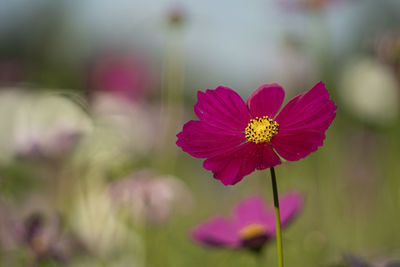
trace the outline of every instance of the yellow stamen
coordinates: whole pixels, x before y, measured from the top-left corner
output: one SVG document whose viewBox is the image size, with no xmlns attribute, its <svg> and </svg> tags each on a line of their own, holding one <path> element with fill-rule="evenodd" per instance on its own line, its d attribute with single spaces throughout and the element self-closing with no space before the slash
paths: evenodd
<svg viewBox="0 0 400 267">
<path fill-rule="evenodd" d="M 255 119 L 251 119 L 248 125 L 245 130 L 245 136 L 247 140 L 253 142 L 257 144 L 266 142 L 270 142 L 271 138 L 276 134 L 278 133 L 278 130 L 279 124 L 275 121 L 267 116 L 265 116 L 261 118 L 256 117 Z"/>
<path fill-rule="evenodd" d="M 264 225 L 258 224 L 251 224 L 243 228 L 239 231 L 239 236 L 244 240 L 248 240 L 259 236 L 263 236 L 266 232 L 266 229 Z"/>
<path fill-rule="evenodd" d="M 43 237 L 39 235 L 36 235 L 32 238 L 31 243 L 32 247 L 35 252 L 39 253 L 43 253 L 47 250 L 48 246 L 47 242 L 45 241 Z"/>
</svg>

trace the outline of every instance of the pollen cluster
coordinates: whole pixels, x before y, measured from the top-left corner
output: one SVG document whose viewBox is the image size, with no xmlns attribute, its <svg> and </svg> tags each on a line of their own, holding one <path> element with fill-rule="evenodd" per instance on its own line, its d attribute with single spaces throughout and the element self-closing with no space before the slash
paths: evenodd
<svg viewBox="0 0 400 267">
<path fill-rule="evenodd" d="M 250 224 L 243 228 L 239 231 L 239 237 L 240 235 L 241 239 L 246 240 L 251 239 L 256 237 L 265 235 L 266 231 L 266 229 L 264 225 L 258 224 Z"/>
<path fill-rule="evenodd" d="M 253 142 L 257 144 L 266 142 L 270 142 L 271 139 L 278 131 L 279 124 L 275 121 L 267 116 L 265 116 L 261 118 L 256 117 L 255 119 L 251 119 L 248 125 L 245 130 L 245 136 L 247 140 Z"/>
</svg>

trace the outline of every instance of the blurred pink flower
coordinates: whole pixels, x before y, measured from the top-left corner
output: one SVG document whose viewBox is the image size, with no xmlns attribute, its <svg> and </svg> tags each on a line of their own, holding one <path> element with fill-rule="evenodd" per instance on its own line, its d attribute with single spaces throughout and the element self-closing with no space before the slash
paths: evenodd
<svg viewBox="0 0 400 267">
<path fill-rule="evenodd" d="M 184 151 L 197 158 L 206 158 L 203 164 L 204 168 L 213 172 L 215 178 L 220 180 L 225 185 L 233 185 L 255 170 L 261 170 L 281 164 L 280 156 L 289 161 L 296 161 L 305 157 L 323 145 L 326 131 L 335 117 L 336 107 L 323 83 L 319 82 L 310 90 L 291 99 L 277 115 L 283 101 L 285 93 L 282 87 L 277 84 L 264 84 L 251 94 L 246 104 L 236 92 L 229 88 L 221 86 L 214 90 L 198 91 L 198 103 L 193 107 L 199 121 L 190 121 L 183 126 L 183 130 L 177 135 L 178 139 L 176 143 Z"/>
<path fill-rule="evenodd" d="M 110 186 L 110 192 L 113 203 L 118 206 L 127 208 L 131 215 L 135 218 L 140 220 L 144 219 L 150 222 L 157 223 L 164 222 L 168 217 L 174 208 L 184 209 L 190 208 L 193 204 L 193 198 L 190 191 L 184 183 L 178 178 L 168 175 L 157 175 L 150 171 L 140 171 L 128 177 L 113 182 Z"/>
<path fill-rule="evenodd" d="M 2 86 L 6 85 L 7 86 L 13 85 L 17 83 L 22 81 L 24 78 L 24 70 L 20 62 L 16 60 L 10 59 L 0 59 L 0 85 Z"/>
<path fill-rule="evenodd" d="M 233 218 L 228 218 L 218 215 L 194 228 L 192 232 L 192 236 L 196 242 L 215 247 L 244 248 L 258 251 L 263 247 L 265 243 L 276 235 L 275 224 L 275 220 L 273 207 L 266 207 L 263 200 L 260 196 L 250 196 L 241 201 L 235 208 L 234 214 Z M 280 199 L 281 222 L 283 226 L 287 225 L 298 213 L 302 207 L 303 203 L 303 199 L 299 193 L 288 193 Z"/>
<path fill-rule="evenodd" d="M 89 72 L 89 88 L 94 91 L 104 92 L 129 100 L 135 100 L 142 99 L 149 89 L 151 81 L 148 67 L 145 61 L 141 56 L 132 54 L 127 52 L 123 52 L 111 51 L 112 52 L 105 53 L 96 58 Z"/>
<path fill-rule="evenodd" d="M 383 259 L 370 262 L 365 261 L 364 259 L 358 256 L 352 255 L 347 255 L 344 257 L 344 261 L 348 264 L 349 267 L 400 267 L 400 263 L 399 259 L 396 260 L 388 258 L 389 259 Z"/>
<path fill-rule="evenodd" d="M 314 11 L 318 11 L 323 9 L 333 4 L 339 3 L 347 0 L 277 0 L 281 5 L 289 9 L 300 10 Z"/>
</svg>

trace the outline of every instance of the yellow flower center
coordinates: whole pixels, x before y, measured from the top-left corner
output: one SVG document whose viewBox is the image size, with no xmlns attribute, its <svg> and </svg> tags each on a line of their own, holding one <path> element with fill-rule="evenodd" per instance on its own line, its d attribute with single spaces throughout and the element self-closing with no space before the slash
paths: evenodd
<svg viewBox="0 0 400 267">
<path fill-rule="evenodd" d="M 265 116 L 261 118 L 256 117 L 255 119 L 251 119 L 248 125 L 245 130 L 245 136 L 247 140 L 253 142 L 257 144 L 266 142 L 270 142 L 271 138 L 276 134 L 278 133 L 278 130 L 279 124 L 275 121 L 267 116 Z"/>
<path fill-rule="evenodd" d="M 251 224 L 243 228 L 239 231 L 239 236 L 244 240 L 248 240 L 256 237 L 265 235 L 266 231 L 266 229 L 264 225 L 258 224 Z"/>
</svg>

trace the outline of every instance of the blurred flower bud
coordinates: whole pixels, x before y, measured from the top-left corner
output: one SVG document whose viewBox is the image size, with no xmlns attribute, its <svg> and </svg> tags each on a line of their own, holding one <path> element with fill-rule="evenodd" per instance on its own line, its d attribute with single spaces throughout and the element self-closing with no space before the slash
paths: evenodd
<svg viewBox="0 0 400 267">
<path fill-rule="evenodd" d="M 171 27 L 177 27 L 181 26 L 185 23 L 186 19 L 186 15 L 182 6 L 181 6 L 176 5 L 172 7 L 167 14 L 168 22 Z"/>
</svg>

